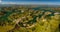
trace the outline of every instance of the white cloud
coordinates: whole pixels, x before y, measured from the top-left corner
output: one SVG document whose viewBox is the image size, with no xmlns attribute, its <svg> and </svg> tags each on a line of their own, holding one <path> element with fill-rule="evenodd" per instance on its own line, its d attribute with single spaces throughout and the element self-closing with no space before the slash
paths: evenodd
<svg viewBox="0 0 60 32">
<path fill-rule="evenodd" d="M 40 5 L 60 5 L 59 3 L 60 3 L 60 2 L 55 2 L 56 3 L 52 2 L 4 2 L 2 1 L 1 3 L 1 0 L 0 1 L 0 4 L 18 4 L 22 5 L 20 4 L 24 5 L 28 5 L 26 4 L 31 5 L 29 4 L 35 5 L 33 4 Z"/>
<path fill-rule="evenodd" d="M 3 1 L 0 0 L 0 1 L 1 2 Z"/>
</svg>

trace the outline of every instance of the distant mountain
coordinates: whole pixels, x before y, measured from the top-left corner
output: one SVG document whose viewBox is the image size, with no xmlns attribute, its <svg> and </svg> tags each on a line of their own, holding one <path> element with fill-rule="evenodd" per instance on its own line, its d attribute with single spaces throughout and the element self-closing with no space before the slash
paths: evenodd
<svg viewBox="0 0 60 32">
<path fill-rule="evenodd" d="M 25 6 L 31 6 L 42 7 L 60 7 L 60 5 L 39 5 L 41 4 L 37 5 L 27 4 L 29 5 L 22 5 Z M 23 6 L 19 4 L 0 4 L 0 7 L 5 7 L 8 6 L 6 7 L 15 6 Z"/>
</svg>

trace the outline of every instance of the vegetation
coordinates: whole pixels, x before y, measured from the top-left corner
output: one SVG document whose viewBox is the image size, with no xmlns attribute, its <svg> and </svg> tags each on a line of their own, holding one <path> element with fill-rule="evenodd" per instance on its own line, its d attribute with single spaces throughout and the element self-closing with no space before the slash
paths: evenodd
<svg viewBox="0 0 60 32">
<path fill-rule="evenodd" d="M 56 8 L 49 8 L 35 7 L 30 6 L 32 7 L 27 6 L 29 7 L 25 6 L 17 6 L 19 7 L 12 6 L 14 7 L 10 6 L 12 7 L 1 7 L 0 10 L 0 32 L 59 32 L 60 30 L 59 26 L 60 24 L 60 12 L 59 8 L 54 9 Z"/>
</svg>

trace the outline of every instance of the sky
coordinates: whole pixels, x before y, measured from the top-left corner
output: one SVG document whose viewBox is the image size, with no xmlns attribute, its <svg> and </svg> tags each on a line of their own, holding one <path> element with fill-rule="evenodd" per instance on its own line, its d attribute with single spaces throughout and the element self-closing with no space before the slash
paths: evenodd
<svg viewBox="0 0 60 32">
<path fill-rule="evenodd" d="M 60 0 L 0 0 L 3 1 L 14 1 L 12 2 L 19 1 L 26 1 L 24 2 L 28 1 L 28 2 L 32 1 L 36 1 L 37 3 L 37 1 L 48 2 L 54 2 L 58 1 L 56 2 L 60 1 Z"/>
<path fill-rule="evenodd" d="M 53 5 L 60 5 L 60 0 L 0 0 L 0 4 L 42 4 Z"/>
</svg>

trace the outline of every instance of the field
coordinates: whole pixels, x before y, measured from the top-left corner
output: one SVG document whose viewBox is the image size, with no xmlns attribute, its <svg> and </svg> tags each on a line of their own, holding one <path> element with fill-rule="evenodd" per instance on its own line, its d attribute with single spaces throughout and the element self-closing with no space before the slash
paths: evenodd
<svg viewBox="0 0 60 32">
<path fill-rule="evenodd" d="M 16 5 L 18 6 L 13 6 L 7 7 L 9 6 L 4 7 L 0 7 L 0 32 L 59 32 L 60 30 L 59 26 L 60 24 L 60 8 L 58 7 L 46 7 L 32 6 L 25 6 L 19 5 L 21 6 Z"/>
</svg>

